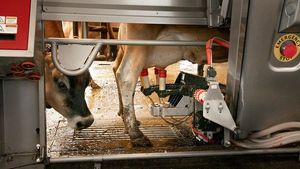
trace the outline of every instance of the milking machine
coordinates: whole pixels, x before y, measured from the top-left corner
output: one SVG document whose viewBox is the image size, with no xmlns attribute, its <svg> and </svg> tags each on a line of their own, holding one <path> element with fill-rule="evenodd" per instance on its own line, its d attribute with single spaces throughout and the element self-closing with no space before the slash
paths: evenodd
<svg viewBox="0 0 300 169">
<path fill-rule="evenodd" d="M 290 144 L 299 142 L 300 114 L 299 71 L 300 55 L 300 0 L 285 0 L 281 1 L 267 0 L 222 0 L 218 1 L 210 0 L 191 0 L 186 2 L 181 0 L 163 1 L 126 1 L 112 0 L 108 1 L 52 0 L 9 0 L 0 5 L 0 168 L 44 168 L 45 164 L 51 166 L 64 165 L 74 167 L 74 163 L 90 164 L 88 168 L 101 168 L 101 164 L 106 161 L 120 160 L 201 157 L 216 157 L 267 154 L 288 154 L 299 155 L 298 145 Z M 150 108 L 153 116 L 162 118 L 168 122 L 178 125 L 185 121 L 197 140 L 205 144 L 222 144 L 234 148 L 224 149 L 223 145 L 213 150 L 178 152 L 148 153 L 130 154 L 109 154 L 90 157 L 67 157 L 56 159 L 48 157 L 45 149 L 46 143 L 43 66 L 42 55 L 44 42 L 51 43 L 53 52 L 52 56 L 55 66 L 63 73 L 73 76 L 87 70 L 93 61 L 96 54 L 103 44 L 114 45 L 128 45 L 201 46 L 206 45 L 207 61 L 208 68 L 206 76 L 180 72 L 174 84 L 166 84 L 167 73 L 164 68 L 155 68 L 156 81 L 154 85 L 150 84 L 148 70 L 144 69 L 141 73 L 142 93 L 148 97 L 152 97 L 155 92 L 159 98 L 157 104 L 153 101 Z M 230 45 L 221 39 L 214 38 L 204 42 L 157 41 L 131 40 L 126 41 L 95 39 L 42 39 L 42 20 L 61 20 L 91 22 L 113 22 L 163 24 L 198 25 L 213 27 L 219 27 L 230 24 Z M 212 46 L 214 44 L 229 48 L 227 84 L 221 84 L 215 79 L 217 72 L 214 68 L 212 53 Z M 67 54 L 70 49 L 75 50 L 76 60 L 57 56 L 56 51 Z M 275 148 L 286 144 L 290 145 L 283 148 Z M 83 49 L 89 51 L 84 54 Z M 171 117 L 175 118 L 170 122 Z"/>
<path fill-rule="evenodd" d="M 140 75 L 142 89 L 141 89 L 142 93 L 152 101 L 151 108 L 151 114 L 155 117 L 162 117 L 166 122 L 177 125 L 184 121 L 190 120 L 190 127 L 192 132 L 198 140 L 204 143 L 224 143 L 223 136 L 222 138 L 223 127 L 235 132 L 238 130 L 224 99 L 225 86 L 222 84 L 223 94 L 219 84 L 216 80 L 217 73 L 213 67 L 212 44 L 215 43 L 226 48 L 229 48 L 229 42 L 216 37 L 207 41 L 206 46 L 206 58 L 208 66 L 207 69 L 207 76 L 205 77 L 184 72 L 180 72 L 174 84 L 166 84 L 167 71 L 163 68 L 155 68 L 154 71 L 156 79 L 156 85 L 150 85 L 148 74 L 148 69 L 143 69 Z M 165 119 L 167 117 L 177 117 L 185 116 L 178 122 L 170 122 Z M 155 103 L 151 97 L 152 93 L 156 93 L 159 98 L 159 103 Z M 164 102 L 163 98 L 169 97 L 168 101 Z M 187 117 L 193 116 L 191 120 Z"/>
</svg>

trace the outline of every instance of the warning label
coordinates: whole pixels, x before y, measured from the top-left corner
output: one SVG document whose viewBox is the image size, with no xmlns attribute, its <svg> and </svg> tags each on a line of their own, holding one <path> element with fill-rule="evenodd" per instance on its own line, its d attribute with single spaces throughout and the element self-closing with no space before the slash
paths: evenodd
<svg viewBox="0 0 300 169">
<path fill-rule="evenodd" d="M 275 44 L 274 49 L 274 56 L 281 62 L 289 62 L 293 60 L 299 56 L 300 50 L 300 38 L 298 35 L 294 34 L 287 34 L 280 37 Z M 289 47 L 289 48 L 287 47 L 288 45 Z"/>
<path fill-rule="evenodd" d="M 0 34 L 17 34 L 17 25 L 15 24 L 8 25 L 6 24 L 0 24 Z"/>
<path fill-rule="evenodd" d="M 16 34 L 17 32 L 17 17 L 13 16 L 0 16 L 0 34 Z"/>
<path fill-rule="evenodd" d="M 6 22 L 4 23 L 9 24 L 17 24 L 17 17 L 11 16 L 6 16 Z"/>
</svg>

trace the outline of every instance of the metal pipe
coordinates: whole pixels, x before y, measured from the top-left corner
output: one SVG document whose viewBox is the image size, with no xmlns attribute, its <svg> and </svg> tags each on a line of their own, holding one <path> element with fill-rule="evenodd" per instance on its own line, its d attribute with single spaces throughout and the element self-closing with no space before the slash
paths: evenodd
<svg viewBox="0 0 300 169">
<path fill-rule="evenodd" d="M 58 70 L 67 75 L 71 76 L 75 76 L 80 74 L 88 70 L 88 69 L 92 63 L 97 53 L 97 52 L 101 50 L 102 45 L 151 45 L 156 46 L 154 45 L 161 46 L 205 46 L 206 42 L 202 41 L 169 41 L 147 40 L 126 40 L 104 39 L 76 39 L 56 38 L 49 38 L 44 40 L 45 43 L 51 43 L 52 45 L 52 59 L 55 66 L 56 66 Z M 59 45 L 60 44 L 71 44 L 92 45 L 96 45 L 95 47 L 89 56 L 86 62 L 83 67 L 78 69 L 79 70 L 73 70 L 65 69 L 59 62 L 57 58 L 57 45 Z"/>
<path fill-rule="evenodd" d="M 82 38 L 88 38 L 88 23 L 87 22 L 83 22 L 81 23 L 82 29 Z"/>
<path fill-rule="evenodd" d="M 166 41 L 156 40 L 126 40 L 106 39 L 76 39 L 56 38 L 49 38 L 44 40 L 46 44 L 47 43 L 53 43 L 55 42 L 57 44 L 74 44 L 91 45 L 95 45 L 99 43 L 103 44 L 104 45 L 145 45 L 150 46 L 148 45 L 157 46 L 155 45 L 160 46 L 205 46 L 206 42 L 204 41 L 178 41 L 170 40 Z"/>
<path fill-rule="evenodd" d="M 278 148 L 276 149 L 266 149 L 244 150 L 223 150 L 219 151 L 213 150 L 203 151 L 181 152 L 158 153 L 149 153 L 127 154 L 119 154 L 107 155 L 103 155 L 88 157 L 81 157 L 63 158 L 51 159 L 49 160 L 50 164 L 59 163 L 85 162 L 101 162 L 105 161 L 126 160 L 130 160 L 151 159 L 156 159 L 177 158 L 182 158 L 203 157 L 223 156 L 242 155 L 271 154 L 280 154 L 295 153 L 299 153 L 300 149 L 298 148 Z"/>
<path fill-rule="evenodd" d="M 102 45 L 101 43 L 97 43 L 92 51 L 87 58 L 87 59 L 83 67 L 76 70 L 69 70 L 64 68 L 59 62 L 57 58 L 57 44 L 56 42 L 52 42 L 52 60 L 57 69 L 60 71 L 64 74 L 71 76 L 75 76 L 81 74 L 86 71 L 88 70 L 88 69 L 91 65 L 99 50 L 101 49 Z"/>
</svg>

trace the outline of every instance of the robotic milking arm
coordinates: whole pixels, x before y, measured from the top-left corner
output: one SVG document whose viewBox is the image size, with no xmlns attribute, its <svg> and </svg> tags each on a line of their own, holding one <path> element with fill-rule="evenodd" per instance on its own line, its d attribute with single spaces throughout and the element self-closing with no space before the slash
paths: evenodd
<svg viewBox="0 0 300 169">
<path fill-rule="evenodd" d="M 152 102 L 151 108 L 151 112 L 153 116 L 162 118 L 169 123 L 174 124 L 179 124 L 185 120 L 189 120 L 189 116 L 193 116 L 189 126 L 198 140 L 205 143 L 220 143 L 224 141 L 222 135 L 223 127 L 224 127 L 234 132 L 237 130 L 236 125 L 226 104 L 218 82 L 216 80 L 216 75 L 217 73 L 213 67 L 212 60 L 212 44 L 215 43 L 225 48 L 229 48 L 229 42 L 219 38 L 213 38 L 206 42 L 207 62 L 208 65 L 207 70 L 207 76 L 204 77 L 183 72 L 179 74 L 174 84 L 166 84 L 167 71 L 163 69 L 155 68 L 156 81 L 156 85 L 150 85 L 147 69 L 143 69 L 140 75 L 142 87 L 141 89 L 145 96 L 149 97 Z M 179 121 L 173 122 L 165 120 L 165 117 L 177 117 L 185 116 Z M 154 103 L 150 96 L 154 91 L 159 97 L 159 103 Z M 162 98 L 169 96 L 168 103 L 164 102 Z"/>
</svg>

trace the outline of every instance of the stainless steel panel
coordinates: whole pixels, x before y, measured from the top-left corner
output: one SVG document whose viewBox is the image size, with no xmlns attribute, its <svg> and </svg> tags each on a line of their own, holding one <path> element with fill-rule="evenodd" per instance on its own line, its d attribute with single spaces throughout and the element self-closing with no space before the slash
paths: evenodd
<svg viewBox="0 0 300 169">
<path fill-rule="evenodd" d="M 226 100 L 230 103 L 229 108 L 231 112 L 234 116 L 236 115 L 238 98 L 238 94 L 240 89 L 240 85 L 241 73 L 242 63 L 244 51 L 244 46 L 246 33 L 247 21 L 248 14 L 249 0 L 240 0 L 236 1 L 233 1 L 232 8 L 232 14 L 230 40 L 230 45 L 228 61 L 228 68 Z"/>
<path fill-rule="evenodd" d="M 29 168 L 42 168 L 42 166 L 35 166 L 34 164 L 37 157 L 37 152 L 36 145 L 39 144 L 43 147 L 45 144 L 45 134 L 44 95 L 43 96 L 44 88 L 44 81 L 43 79 L 38 82 L 25 80 L 1 80 L 0 102 L 0 136 L 1 134 L 0 143 L 1 148 L 0 155 L 1 155 L 0 164 L 1 168 L 10 168 L 30 164 Z"/>
<path fill-rule="evenodd" d="M 300 90 L 297 89 L 300 85 L 299 70 L 280 72 L 274 71 L 271 65 L 275 64 L 273 53 L 273 47 L 279 36 L 284 35 L 278 33 L 281 13 L 284 1 L 264 0 L 251 0 L 249 6 L 249 12 L 243 56 L 240 82 L 237 105 L 237 122 L 241 130 L 241 138 L 245 137 L 250 132 L 260 130 L 279 123 L 290 121 L 300 121 L 300 106 L 299 102 L 300 98 Z M 293 66 L 293 64 L 276 61 L 278 65 L 285 67 Z M 299 57 L 294 62 L 300 62 Z M 266 16 L 266 9 L 268 9 L 268 13 Z"/>
<path fill-rule="evenodd" d="M 36 82 L 24 80 L 4 80 L 3 85 L 3 97 L 4 127 L 4 131 L 5 139 L 4 137 L 5 149 L 5 154 L 17 153 L 32 152 L 35 150 L 35 146 L 39 141 L 39 136 L 36 131 L 37 128 L 39 128 L 39 102 L 38 83 Z"/>
<path fill-rule="evenodd" d="M 78 21 L 101 22 L 115 22 L 138 23 L 174 24 L 184 24 L 203 25 L 207 25 L 206 0 L 191 0 L 187 1 L 179 0 L 167 0 L 163 1 L 159 0 L 150 0 L 152 1 L 144 0 L 100 0 L 102 1 L 94 0 L 63 0 L 65 1 L 57 0 L 44 0 L 43 5 L 43 20 L 61 20 Z"/>
<path fill-rule="evenodd" d="M 283 32 L 299 32 L 300 28 L 300 0 L 285 0 L 285 3 L 283 9 L 281 18 L 280 31 Z"/>
</svg>

